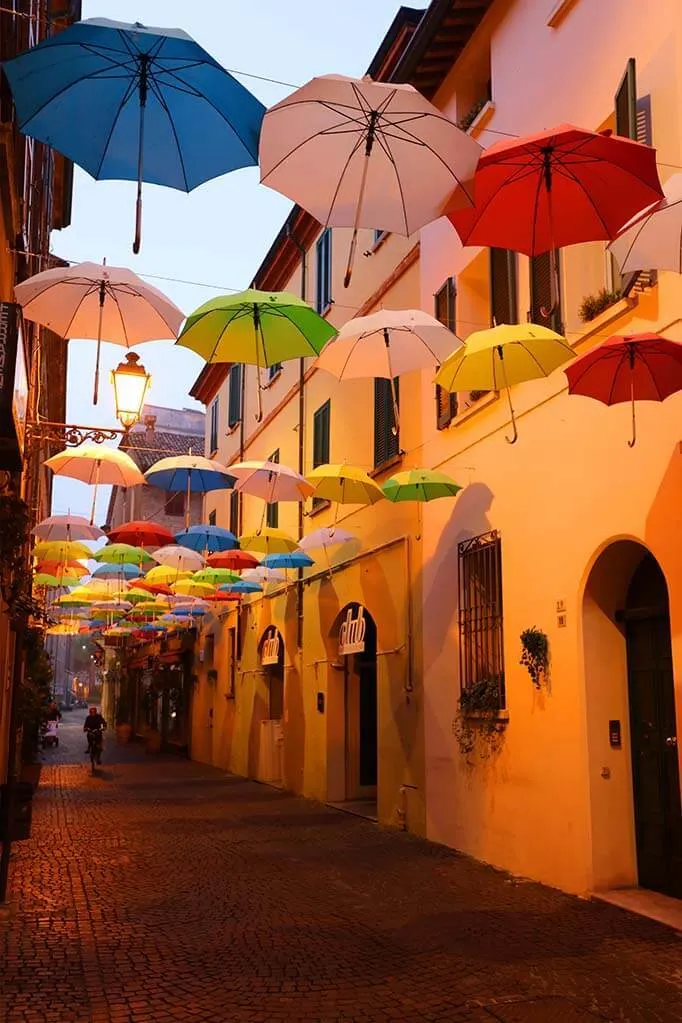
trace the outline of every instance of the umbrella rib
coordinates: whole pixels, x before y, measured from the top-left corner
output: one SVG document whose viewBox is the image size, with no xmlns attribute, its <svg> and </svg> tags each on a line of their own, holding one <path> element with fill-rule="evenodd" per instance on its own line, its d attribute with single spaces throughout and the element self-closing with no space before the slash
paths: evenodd
<svg viewBox="0 0 682 1023">
<path fill-rule="evenodd" d="M 467 188 L 464 185 L 461 180 L 439 153 L 427 143 L 415 136 L 412 136 L 412 141 L 418 142 L 431 153 L 434 157 L 450 174 L 452 178 L 456 181 L 458 186 L 464 191 L 473 206 L 474 204 L 474 199 Z M 380 128 L 377 131 L 377 136 L 385 136 L 386 132 Z M 406 133 L 410 135 L 413 133 Z"/>
<path fill-rule="evenodd" d="M 284 163 L 303 147 L 320 136 L 332 133 L 332 128 L 321 131 L 315 131 L 313 134 L 302 140 L 284 154 L 269 170 L 261 179 L 261 183 L 265 183 L 268 178 Z M 366 133 L 363 128 L 359 138 L 360 143 L 365 140 Z M 353 123 L 351 118 L 345 123 L 349 124 Z M 333 126 L 336 128 L 346 127 L 343 125 Z M 353 133 L 351 129 L 348 134 Z M 361 122 L 356 122 L 359 126 Z"/>
<path fill-rule="evenodd" d="M 107 294 L 109 294 L 115 305 L 119 315 L 124 336 L 126 349 L 132 347 L 129 340 L 126 324 L 118 299 L 115 288 L 108 284 L 105 289 Z"/>
<path fill-rule="evenodd" d="M 396 161 L 389 144 L 382 131 L 377 131 L 377 138 L 379 143 L 386 154 L 393 168 L 400 197 L 405 232 L 406 236 L 410 233 L 407 213 L 407 209 L 403 187 Z M 459 179 L 453 174 L 453 175 L 459 184 Z"/>
<path fill-rule="evenodd" d="M 557 171 L 574 182 L 579 187 L 593 209 L 602 227 L 606 234 L 607 238 L 610 238 L 611 232 L 604 220 L 597 206 L 586 187 L 580 181 L 576 174 L 569 170 L 567 165 L 558 165 Z"/>
<path fill-rule="evenodd" d="M 365 140 L 362 135 L 359 134 L 342 168 L 338 178 L 337 184 L 331 199 L 325 223 L 328 223 L 332 213 L 345 176 L 348 170 L 352 160 Z"/>
<path fill-rule="evenodd" d="M 111 68 L 99 69 L 81 77 L 76 81 L 68 83 L 58 90 L 50 95 L 45 101 L 32 111 L 26 121 L 20 122 L 19 126 L 22 130 L 29 124 L 51 104 L 62 95 L 83 82 L 101 77 L 113 77 L 106 74 Z M 128 74 L 119 76 L 123 79 L 130 77 Z M 42 68 L 43 72 L 48 69 Z"/>
<path fill-rule="evenodd" d="M 190 191 L 185 164 L 179 139 L 174 122 L 167 104 L 157 83 L 153 75 L 150 81 L 152 91 L 157 98 L 168 119 L 169 125 L 176 144 L 179 159 L 186 191 Z"/>
</svg>

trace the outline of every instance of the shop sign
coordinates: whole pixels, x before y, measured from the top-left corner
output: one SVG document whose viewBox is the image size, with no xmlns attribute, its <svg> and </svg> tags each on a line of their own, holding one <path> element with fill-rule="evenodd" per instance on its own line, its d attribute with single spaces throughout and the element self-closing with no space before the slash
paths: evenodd
<svg viewBox="0 0 682 1023">
<path fill-rule="evenodd" d="M 0 468 L 14 470 L 21 469 L 16 431 L 14 427 L 15 409 L 15 395 L 17 374 L 18 350 L 22 343 L 19 328 L 19 308 L 16 303 L 0 302 Z M 19 376 L 25 375 L 25 363 L 22 357 L 19 369 Z"/>
<path fill-rule="evenodd" d="M 279 631 L 274 627 L 270 627 L 266 632 L 265 636 L 262 642 L 261 657 L 261 662 L 263 666 L 278 665 L 280 660 L 280 647 L 281 637 Z"/>
<path fill-rule="evenodd" d="M 366 623 L 364 615 L 364 607 L 356 604 L 355 611 L 352 607 L 348 608 L 345 619 L 342 624 L 339 633 L 339 655 L 343 656 L 364 651 L 365 647 Z"/>
</svg>

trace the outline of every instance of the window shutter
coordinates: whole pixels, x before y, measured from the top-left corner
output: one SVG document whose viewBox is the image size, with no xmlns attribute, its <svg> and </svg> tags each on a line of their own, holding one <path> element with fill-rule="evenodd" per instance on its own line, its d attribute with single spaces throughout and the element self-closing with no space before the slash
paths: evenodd
<svg viewBox="0 0 682 1023">
<path fill-rule="evenodd" d="M 240 422 L 242 414 L 241 405 L 242 376 L 243 368 L 241 364 L 234 364 L 230 370 L 229 383 L 228 416 L 228 424 L 231 429 Z"/>
<path fill-rule="evenodd" d="M 454 333 L 456 329 L 456 283 L 454 277 L 449 277 L 434 297 L 434 315 L 440 322 Z M 457 414 L 458 408 L 458 393 L 449 393 L 436 384 L 437 429 L 445 429 Z"/>
<path fill-rule="evenodd" d="M 330 399 L 314 413 L 313 428 L 313 467 L 328 463 L 330 455 Z"/>
<path fill-rule="evenodd" d="M 616 93 L 614 102 L 616 134 L 622 136 L 633 139 L 637 139 L 637 132 L 636 123 L 637 119 L 636 108 L 636 66 L 634 58 L 629 58 L 625 72 Z"/>
<path fill-rule="evenodd" d="M 550 251 L 532 258 L 530 262 L 531 308 L 531 319 L 533 323 L 551 328 L 561 334 L 561 318 L 560 314 L 561 300 L 561 282 L 559 276 L 556 301 L 556 309 L 550 313 L 552 302 L 552 289 L 551 285 L 552 261 Z"/>
<path fill-rule="evenodd" d="M 391 384 L 390 380 L 383 378 L 375 378 L 375 409 L 374 460 L 375 468 L 382 465 L 399 454 L 399 436 L 393 432 L 395 421 Z M 395 378 L 394 383 L 396 394 L 396 400 L 399 404 L 399 379 Z"/>
<path fill-rule="evenodd" d="M 516 254 L 510 250 L 498 248 L 490 248 L 490 277 L 491 325 L 512 324 L 517 323 Z"/>
<path fill-rule="evenodd" d="M 277 528 L 279 523 L 278 508 L 278 502 L 273 502 L 266 505 L 266 523 L 268 527 Z M 279 464 L 280 458 L 280 452 L 277 448 L 270 456 L 268 461 Z"/>
<path fill-rule="evenodd" d="M 235 535 L 239 535 L 240 530 L 239 515 L 239 492 L 233 489 L 230 494 L 230 529 Z"/>
</svg>

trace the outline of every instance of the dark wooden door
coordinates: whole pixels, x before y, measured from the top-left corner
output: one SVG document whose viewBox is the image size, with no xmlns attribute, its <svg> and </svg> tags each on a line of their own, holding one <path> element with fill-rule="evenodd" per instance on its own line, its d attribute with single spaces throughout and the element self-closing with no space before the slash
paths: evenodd
<svg viewBox="0 0 682 1023">
<path fill-rule="evenodd" d="M 682 898 L 682 816 L 670 630 L 665 581 L 655 560 L 647 557 L 635 574 L 629 591 L 626 624 L 630 717 L 638 874 L 639 886 Z"/>
</svg>

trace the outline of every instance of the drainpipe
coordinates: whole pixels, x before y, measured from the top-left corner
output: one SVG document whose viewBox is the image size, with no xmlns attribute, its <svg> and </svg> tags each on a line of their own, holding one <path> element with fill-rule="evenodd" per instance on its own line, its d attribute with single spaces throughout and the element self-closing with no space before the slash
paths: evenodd
<svg viewBox="0 0 682 1023">
<path fill-rule="evenodd" d="M 305 415 L 305 396 L 304 392 L 305 370 L 305 358 L 300 358 L 299 364 L 298 421 L 298 472 L 303 476 L 305 465 L 304 429 Z M 306 260 L 307 252 L 305 247 L 294 235 L 289 224 L 287 224 L 287 237 L 298 250 L 301 258 L 301 275 L 300 296 L 302 300 L 306 301 L 307 283 L 307 265 Z M 302 570 L 298 569 L 297 596 L 297 645 L 301 650 L 303 641 L 303 593 Z M 304 519 L 303 502 L 298 502 L 298 537 L 299 541 L 304 537 Z"/>
</svg>

